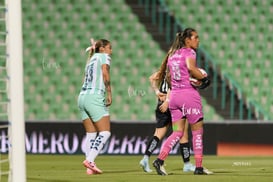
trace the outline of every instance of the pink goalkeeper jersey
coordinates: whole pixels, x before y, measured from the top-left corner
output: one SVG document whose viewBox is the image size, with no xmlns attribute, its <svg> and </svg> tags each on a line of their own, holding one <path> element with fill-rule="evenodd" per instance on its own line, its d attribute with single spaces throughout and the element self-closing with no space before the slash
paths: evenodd
<svg viewBox="0 0 273 182">
<path fill-rule="evenodd" d="M 172 56 L 168 58 L 168 67 L 170 71 L 171 76 L 171 80 L 172 90 L 178 90 L 186 88 L 193 88 L 189 80 L 190 75 L 186 64 L 186 58 L 189 58 L 196 59 L 196 53 L 193 49 L 189 48 L 182 48 L 178 50 L 172 55 Z"/>
<path fill-rule="evenodd" d="M 193 124 L 197 122 L 203 118 L 202 104 L 200 95 L 196 88 L 191 85 L 189 79 L 190 75 L 186 63 L 186 59 L 189 58 L 196 59 L 196 54 L 194 50 L 190 48 L 181 48 L 174 53 L 168 60 L 168 67 L 170 71 L 171 77 L 171 85 L 172 85 L 171 89 L 169 107 L 171 114 L 172 118 L 172 122 L 175 122 L 179 120 L 184 117 L 186 117 L 189 123 Z"/>
</svg>

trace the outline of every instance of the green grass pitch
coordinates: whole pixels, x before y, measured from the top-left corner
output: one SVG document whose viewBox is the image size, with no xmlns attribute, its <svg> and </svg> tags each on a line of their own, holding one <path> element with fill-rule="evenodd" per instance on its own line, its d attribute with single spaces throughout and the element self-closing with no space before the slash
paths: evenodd
<svg viewBox="0 0 273 182">
<path fill-rule="evenodd" d="M 186 173 L 182 172 L 182 163 L 181 156 L 173 155 L 169 156 L 166 160 L 166 169 L 169 174 L 168 176 L 158 176 L 152 166 L 153 172 L 148 174 L 143 172 L 139 165 L 139 160 L 143 157 L 139 155 L 99 155 L 96 161 L 98 167 L 103 170 L 103 174 L 86 176 L 85 169 L 81 164 L 84 159 L 83 155 L 26 155 L 27 175 L 27 182 L 85 182 L 89 181 L 106 182 L 163 182 L 195 181 L 206 182 L 234 182 L 253 181 L 266 182 L 273 181 L 273 161 L 272 157 L 228 157 L 204 156 L 204 166 L 213 171 L 214 175 L 207 175 L 197 176 L 190 173 Z M 7 181 L 7 176 L 2 176 L 1 181 Z M 152 155 L 150 163 L 151 165 L 156 156 Z M 194 162 L 193 155 L 190 160 Z M 3 165 L 2 169 L 6 167 Z"/>
</svg>

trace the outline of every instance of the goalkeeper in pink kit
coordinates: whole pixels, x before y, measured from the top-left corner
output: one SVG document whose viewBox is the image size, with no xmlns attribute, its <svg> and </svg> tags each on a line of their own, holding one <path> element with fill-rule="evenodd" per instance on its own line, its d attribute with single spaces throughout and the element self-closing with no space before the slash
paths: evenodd
<svg viewBox="0 0 273 182">
<path fill-rule="evenodd" d="M 172 123 L 173 131 L 172 133 L 163 144 L 160 153 L 157 158 L 153 163 L 153 165 L 159 175 L 168 175 L 164 168 L 164 161 L 171 150 L 182 137 L 185 125 L 185 120 L 187 119 L 190 125 L 192 132 L 192 138 L 195 163 L 196 168 L 195 169 L 194 174 L 198 175 L 203 174 L 207 174 L 206 169 L 205 171 L 202 164 L 203 154 L 203 115 L 201 97 L 196 87 L 192 86 L 189 80 L 190 77 L 194 77 L 202 82 L 199 88 L 204 89 L 210 84 L 210 80 L 201 73 L 196 64 L 196 50 L 199 45 L 199 38 L 196 30 L 187 27 L 184 31 L 176 34 L 176 38 L 169 50 L 168 55 L 168 70 L 171 81 L 171 88 L 169 106 L 172 118 Z"/>
</svg>

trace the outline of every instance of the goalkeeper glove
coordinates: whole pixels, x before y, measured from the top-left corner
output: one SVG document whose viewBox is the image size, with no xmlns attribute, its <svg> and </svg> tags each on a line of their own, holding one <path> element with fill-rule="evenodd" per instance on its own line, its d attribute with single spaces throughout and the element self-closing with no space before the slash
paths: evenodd
<svg viewBox="0 0 273 182">
<path fill-rule="evenodd" d="M 210 85 L 210 81 L 208 77 L 205 77 L 199 81 L 203 82 L 202 83 L 199 87 L 199 89 L 204 89 Z"/>
</svg>

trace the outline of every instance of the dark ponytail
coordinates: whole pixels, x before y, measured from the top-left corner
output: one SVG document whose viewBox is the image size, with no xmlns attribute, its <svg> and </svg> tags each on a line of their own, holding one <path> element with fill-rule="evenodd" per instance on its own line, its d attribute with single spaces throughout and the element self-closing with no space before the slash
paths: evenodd
<svg viewBox="0 0 273 182">
<path fill-rule="evenodd" d="M 170 55 L 174 54 L 175 51 L 179 49 L 180 49 L 185 46 L 185 42 L 186 38 L 191 38 L 192 34 L 192 32 L 196 32 L 196 30 L 192 28 L 188 28 L 184 29 L 184 31 L 180 32 L 178 32 L 176 33 L 176 37 L 169 50 L 168 53 Z"/>
</svg>

